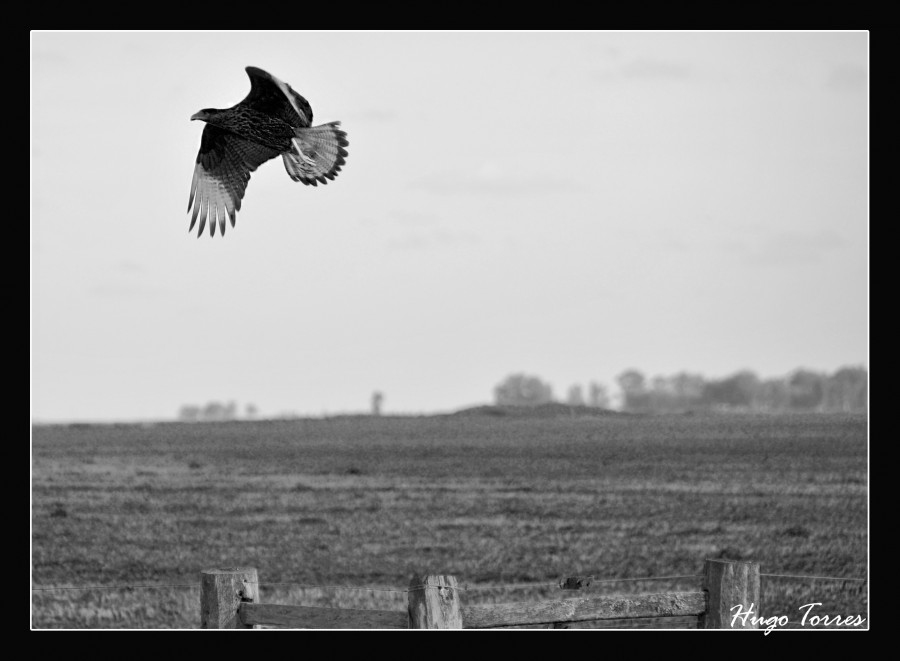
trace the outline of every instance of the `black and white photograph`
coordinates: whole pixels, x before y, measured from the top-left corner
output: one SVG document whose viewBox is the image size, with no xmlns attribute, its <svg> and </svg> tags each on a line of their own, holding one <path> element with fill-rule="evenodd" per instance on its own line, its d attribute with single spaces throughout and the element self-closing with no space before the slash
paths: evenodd
<svg viewBox="0 0 900 661">
<path fill-rule="evenodd" d="M 30 36 L 30 417 L 31 630 L 307 629 L 311 630 L 477 629 L 494 631 L 751 629 L 766 637 L 786 631 L 869 630 L 869 31 L 326 31 L 31 31 Z"/>
</svg>

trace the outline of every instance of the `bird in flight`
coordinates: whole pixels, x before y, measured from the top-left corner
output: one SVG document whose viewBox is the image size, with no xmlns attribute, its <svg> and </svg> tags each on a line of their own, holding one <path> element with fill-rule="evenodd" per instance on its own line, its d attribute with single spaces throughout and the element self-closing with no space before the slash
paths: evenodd
<svg viewBox="0 0 900 661">
<path fill-rule="evenodd" d="M 217 223 L 223 237 L 228 219 L 233 227 L 251 174 L 263 163 L 281 154 L 288 175 L 295 181 L 314 186 L 334 179 L 345 163 L 347 138 L 338 121 L 312 127 L 313 112 L 306 99 L 281 80 L 261 69 L 252 66 L 245 68 L 251 83 L 251 91 L 239 104 L 227 109 L 202 109 L 190 118 L 206 122 L 192 180 L 188 211 L 193 207 L 189 232 L 199 222 L 198 237 L 202 235 L 208 219 L 210 235 L 214 237 Z"/>
</svg>

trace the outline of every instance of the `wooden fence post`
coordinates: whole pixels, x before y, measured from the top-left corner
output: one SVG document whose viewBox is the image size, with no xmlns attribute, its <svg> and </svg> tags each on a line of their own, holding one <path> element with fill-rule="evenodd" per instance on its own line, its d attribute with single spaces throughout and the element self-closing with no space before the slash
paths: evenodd
<svg viewBox="0 0 900 661">
<path fill-rule="evenodd" d="M 242 623 L 238 614 L 238 610 L 242 602 L 259 602 L 258 577 L 256 568 L 226 568 L 201 570 L 201 586 L 200 597 L 202 629 L 222 629 L 253 628 Z"/>
<path fill-rule="evenodd" d="M 722 560 L 706 560 L 704 573 L 703 588 L 708 594 L 707 612 L 700 618 L 700 628 L 709 629 L 758 629 L 758 623 L 754 624 L 751 619 L 760 617 L 760 580 L 759 563 Z"/>
<path fill-rule="evenodd" d="M 433 575 L 415 575 L 411 579 L 408 595 L 409 629 L 463 629 L 457 580 L 454 576 Z"/>
</svg>

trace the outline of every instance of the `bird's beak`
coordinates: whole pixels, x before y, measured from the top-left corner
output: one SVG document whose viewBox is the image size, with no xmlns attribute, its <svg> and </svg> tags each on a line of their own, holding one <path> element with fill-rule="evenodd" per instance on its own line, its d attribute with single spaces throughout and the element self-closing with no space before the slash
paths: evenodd
<svg viewBox="0 0 900 661">
<path fill-rule="evenodd" d="M 204 112 L 200 111 L 191 116 L 191 120 L 203 120 L 207 117 L 206 116 Z"/>
</svg>

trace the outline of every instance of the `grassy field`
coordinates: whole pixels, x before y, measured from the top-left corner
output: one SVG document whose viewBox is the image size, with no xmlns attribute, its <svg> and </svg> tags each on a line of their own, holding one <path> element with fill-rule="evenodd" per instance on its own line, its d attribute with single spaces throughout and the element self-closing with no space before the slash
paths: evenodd
<svg viewBox="0 0 900 661">
<path fill-rule="evenodd" d="M 198 571 L 211 566 L 257 566 L 263 601 L 363 608 L 406 608 L 405 589 L 413 572 L 455 574 L 468 588 L 463 601 L 486 602 L 560 597 L 550 584 L 563 575 L 590 574 L 599 579 L 699 574 L 707 557 L 759 560 L 763 573 L 867 577 L 867 423 L 864 415 L 568 416 L 537 418 L 472 414 L 413 418 L 348 417 L 335 419 L 187 424 L 38 426 L 32 434 L 32 587 L 171 584 L 184 587 L 32 592 L 32 627 L 198 627 Z M 817 613 L 867 614 L 866 588 L 862 584 L 763 578 L 763 612 L 800 620 L 799 606 L 814 601 L 824 603 Z M 598 593 L 697 589 L 700 578 L 595 584 Z M 393 591 L 265 585 L 286 582 L 308 585 L 398 589 Z"/>
</svg>

